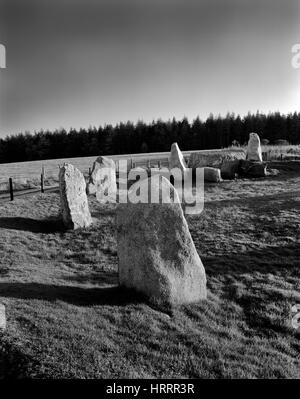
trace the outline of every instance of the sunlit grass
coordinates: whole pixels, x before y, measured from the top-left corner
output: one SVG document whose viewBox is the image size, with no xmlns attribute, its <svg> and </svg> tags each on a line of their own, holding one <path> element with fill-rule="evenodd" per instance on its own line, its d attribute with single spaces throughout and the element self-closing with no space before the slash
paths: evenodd
<svg viewBox="0 0 300 399">
<path fill-rule="evenodd" d="M 99 205 L 94 199 L 90 199 L 90 206 L 94 220 L 94 225 L 85 230 L 64 232 L 57 217 L 59 210 L 59 198 L 57 193 L 33 196 L 0 205 L 0 301 L 7 306 L 8 329 L 0 338 L 0 375 L 20 377 L 77 378 L 195 377 L 220 378 L 300 378 L 299 333 L 291 328 L 289 311 L 292 304 L 300 302 L 300 171 L 287 169 L 278 176 L 262 179 L 230 181 L 206 186 L 204 211 L 201 215 L 187 217 L 193 238 L 206 270 L 208 282 L 208 301 L 175 309 L 172 314 L 153 309 L 139 295 L 118 289 L 117 266 L 117 248 L 115 238 L 114 205 Z"/>
</svg>

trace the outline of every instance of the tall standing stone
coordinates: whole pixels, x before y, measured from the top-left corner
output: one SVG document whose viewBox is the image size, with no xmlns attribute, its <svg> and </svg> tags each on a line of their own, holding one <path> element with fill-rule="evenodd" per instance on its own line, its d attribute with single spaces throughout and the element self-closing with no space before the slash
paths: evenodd
<svg viewBox="0 0 300 399">
<path fill-rule="evenodd" d="M 103 156 L 99 156 L 93 164 L 92 170 L 87 185 L 87 194 L 95 194 L 99 202 L 108 202 L 110 201 L 115 202 L 116 193 L 117 193 L 116 175 L 116 171 L 115 162 L 111 159 Z"/>
<path fill-rule="evenodd" d="M 65 163 L 63 167 L 60 168 L 59 175 L 60 196 L 62 217 L 64 225 L 68 228 L 73 229 L 84 227 L 88 227 L 92 222 L 91 215 L 89 210 L 86 192 L 86 183 L 83 174 L 76 168 L 73 165 Z"/>
<path fill-rule="evenodd" d="M 182 153 L 177 143 L 173 143 L 171 147 L 171 150 L 169 158 L 169 169 L 178 168 L 182 170 L 183 172 L 186 171 L 187 166 Z"/>
<path fill-rule="evenodd" d="M 249 138 L 248 145 L 246 155 L 246 160 L 251 161 L 257 161 L 262 162 L 262 152 L 261 148 L 260 139 L 257 133 L 251 133 L 249 134 Z"/>
<path fill-rule="evenodd" d="M 156 176 L 138 183 L 141 191 L 150 186 L 155 193 L 160 193 L 159 198 L 164 198 L 168 195 L 173 200 L 169 203 L 134 203 L 119 204 L 117 210 L 117 237 L 119 268 L 119 282 L 121 286 L 134 289 L 149 298 L 150 302 L 173 305 L 196 302 L 206 298 L 206 276 L 205 271 L 189 231 L 176 190 L 165 177 L 158 178 Z M 129 192 L 129 199 L 131 190 L 136 190 L 133 185 Z"/>
</svg>

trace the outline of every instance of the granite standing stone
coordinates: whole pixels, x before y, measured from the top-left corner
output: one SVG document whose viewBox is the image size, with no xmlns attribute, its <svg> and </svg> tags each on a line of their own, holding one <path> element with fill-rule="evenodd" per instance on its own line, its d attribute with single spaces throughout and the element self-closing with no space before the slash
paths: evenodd
<svg viewBox="0 0 300 399">
<path fill-rule="evenodd" d="M 59 175 L 60 197 L 62 218 L 65 226 L 70 229 L 75 229 L 83 227 L 88 227 L 92 222 L 91 215 L 89 209 L 86 191 L 86 183 L 83 174 L 71 164 L 64 164 L 64 166 L 60 168 Z"/>
<path fill-rule="evenodd" d="M 145 295 L 151 302 L 171 305 L 175 305 L 196 302 L 206 298 L 206 277 L 205 270 L 193 242 L 176 190 L 164 176 L 151 182 L 151 178 L 138 183 L 141 191 L 152 186 L 155 191 L 160 193 L 160 198 L 164 198 L 169 194 L 172 199 L 171 203 L 137 203 L 118 204 L 116 221 L 117 227 L 117 239 L 119 266 L 119 282 L 121 286 L 133 289 Z M 133 185 L 130 190 L 135 190 Z"/>
<path fill-rule="evenodd" d="M 262 162 L 262 152 L 261 148 L 260 139 L 257 133 L 251 133 L 249 134 L 249 138 L 248 145 L 246 155 L 246 160 L 251 161 L 255 161 Z"/>
<path fill-rule="evenodd" d="M 173 143 L 171 147 L 171 150 L 169 158 L 169 169 L 178 168 L 185 172 L 187 168 L 186 161 L 185 163 L 184 157 L 182 153 L 179 148 L 177 143 Z"/>
</svg>

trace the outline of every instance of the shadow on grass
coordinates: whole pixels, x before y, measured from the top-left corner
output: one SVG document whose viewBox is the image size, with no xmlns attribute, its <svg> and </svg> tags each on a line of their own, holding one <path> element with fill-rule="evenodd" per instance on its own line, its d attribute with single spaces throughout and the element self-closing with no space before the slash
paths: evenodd
<svg viewBox="0 0 300 399">
<path fill-rule="evenodd" d="M 260 249 L 247 251 L 236 254 L 224 254 L 221 256 L 201 256 L 206 272 L 210 277 L 218 276 L 223 277 L 230 276 L 238 279 L 240 275 L 257 273 L 264 274 L 286 275 L 291 274 L 293 269 L 295 272 L 299 269 L 300 251 L 300 246 L 298 242 L 287 245 Z"/>
<path fill-rule="evenodd" d="M 39 369 L 39 365 L 37 361 L 31 357 L 22 352 L 17 346 L 7 340 L 5 336 L 0 333 L 0 379 L 7 378 L 19 379 L 20 378 L 30 378 L 35 377 L 42 378 L 46 376 L 40 374 Z"/>
<path fill-rule="evenodd" d="M 298 301 L 292 289 L 286 289 L 284 285 L 285 281 L 292 276 L 297 277 L 299 272 L 300 247 L 298 243 L 289 245 L 245 252 L 238 255 L 225 255 L 221 257 L 202 257 L 208 278 L 208 287 L 214 292 L 217 288 L 210 284 L 210 278 L 217 277 L 223 279 L 222 292 L 218 291 L 218 294 L 226 300 L 226 303 L 234 303 L 238 305 L 242 308 L 248 327 L 256 331 L 262 336 L 270 338 L 279 333 L 286 334 L 289 332 L 289 318 L 290 304 Z M 274 276 L 280 277 L 281 286 L 276 279 L 276 285 L 273 278 L 268 278 Z"/>
<path fill-rule="evenodd" d="M 100 209 L 92 210 L 91 213 L 92 218 L 99 219 L 105 217 L 115 217 L 115 210 L 109 209 L 106 210 L 102 208 L 103 209 Z"/>
<path fill-rule="evenodd" d="M 9 273 L 9 269 L 6 267 L 2 265 L 0 265 L 0 277 L 3 277 L 8 275 Z"/>
<path fill-rule="evenodd" d="M 62 221 L 58 219 L 54 219 L 38 220 L 29 218 L 17 217 L 0 217 L 0 228 L 4 229 L 8 229 L 24 231 L 28 231 L 36 233 L 46 233 L 63 232 L 64 228 Z"/>
<path fill-rule="evenodd" d="M 28 300 L 40 300 L 53 302 L 58 300 L 78 306 L 84 306 L 103 305 L 118 306 L 130 304 L 136 304 L 144 301 L 143 297 L 139 295 L 135 292 L 118 286 L 101 287 L 93 288 L 87 288 L 72 286 L 67 286 L 49 285 L 37 283 L 10 283 L 0 283 L 0 297 Z"/>
<path fill-rule="evenodd" d="M 299 201 L 295 200 L 294 197 L 300 196 L 300 190 L 296 190 L 296 191 L 280 193 L 272 194 L 266 194 L 255 196 L 251 196 L 243 198 L 225 199 L 209 201 L 210 202 L 205 203 L 205 207 L 213 207 L 220 206 L 220 204 L 225 205 L 231 205 L 229 206 L 241 204 L 244 206 L 260 207 L 263 203 L 270 207 L 270 200 L 275 201 L 282 201 L 282 205 L 285 205 L 287 209 L 291 203 L 295 206 L 299 208 Z"/>
</svg>

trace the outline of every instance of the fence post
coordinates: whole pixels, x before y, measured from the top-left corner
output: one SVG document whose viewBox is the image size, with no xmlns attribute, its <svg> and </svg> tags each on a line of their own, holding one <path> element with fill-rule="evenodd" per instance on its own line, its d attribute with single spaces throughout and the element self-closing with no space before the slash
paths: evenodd
<svg viewBox="0 0 300 399">
<path fill-rule="evenodd" d="M 41 181 L 41 193 L 44 193 L 44 166 L 42 166 Z"/>
<path fill-rule="evenodd" d="M 151 167 L 151 162 L 149 159 L 147 162 L 147 168 L 150 169 Z"/>
<path fill-rule="evenodd" d="M 130 164 L 130 169 L 133 169 L 133 160 L 131 157 Z"/>
<path fill-rule="evenodd" d="M 158 168 L 161 169 L 161 161 L 158 161 Z"/>
<path fill-rule="evenodd" d="M 14 199 L 13 187 L 13 183 L 12 178 L 9 178 L 9 186 L 10 196 L 10 200 L 13 201 Z"/>
</svg>

